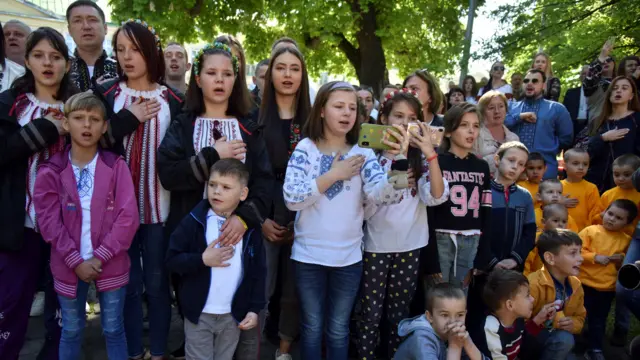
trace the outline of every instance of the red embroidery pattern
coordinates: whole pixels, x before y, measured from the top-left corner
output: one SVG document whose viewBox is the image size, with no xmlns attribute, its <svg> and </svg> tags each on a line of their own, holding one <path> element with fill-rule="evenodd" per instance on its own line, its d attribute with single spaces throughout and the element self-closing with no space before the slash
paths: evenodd
<svg viewBox="0 0 640 360">
<path fill-rule="evenodd" d="M 300 125 L 292 122 L 291 125 L 289 143 L 289 152 L 288 150 L 289 157 L 295 149 L 299 141 L 300 141 L 301 135 Z"/>
</svg>

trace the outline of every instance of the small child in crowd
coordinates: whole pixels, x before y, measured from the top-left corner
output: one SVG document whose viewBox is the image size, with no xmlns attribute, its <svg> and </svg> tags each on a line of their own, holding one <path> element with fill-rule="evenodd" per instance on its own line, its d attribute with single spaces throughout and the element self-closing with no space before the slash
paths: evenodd
<svg viewBox="0 0 640 360">
<path fill-rule="evenodd" d="M 510 270 L 522 269 L 526 258 L 534 244 L 536 230 L 534 208 L 531 195 L 523 189 L 515 185 L 519 176 L 524 170 L 529 155 L 525 144 L 515 141 L 502 144 L 498 150 L 495 157 L 496 167 L 495 178 L 491 180 L 492 196 L 492 221 L 503 226 L 491 226 L 491 259 L 489 263 L 489 268 L 512 269 Z"/>
<path fill-rule="evenodd" d="M 620 156 L 613 161 L 613 176 L 616 187 L 609 190 L 604 193 L 601 198 L 602 207 L 607 208 L 614 201 L 620 199 L 627 199 L 632 201 L 636 204 L 640 204 L 640 193 L 634 187 L 631 179 L 633 174 L 640 166 L 640 157 L 634 154 L 626 154 Z M 633 222 L 624 229 L 624 232 L 632 238 L 640 217 L 636 217 Z"/>
<path fill-rule="evenodd" d="M 583 285 L 585 297 L 584 301 L 588 316 L 587 320 L 589 331 L 587 337 L 589 349 L 585 356 L 590 360 L 596 360 L 605 359 L 602 355 L 602 346 L 605 335 L 606 321 L 615 293 L 618 269 L 621 265 L 631 240 L 629 236 L 623 232 L 624 228 L 633 222 L 638 213 L 637 205 L 630 200 L 620 199 L 612 202 L 602 215 L 603 224 L 590 226 L 581 231 L 579 235 L 583 242 L 582 254 L 585 260 L 580 269 L 579 278 Z"/>
<path fill-rule="evenodd" d="M 488 350 L 493 360 L 510 360 L 517 359 L 521 348 L 525 333 L 535 336 L 541 331 L 543 323 L 555 316 L 555 308 L 553 303 L 545 305 L 532 319 L 528 320 L 532 314 L 534 300 L 530 294 L 529 283 L 526 277 L 517 271 L 500 269 L 496 269 L 491 272 L 484 288 L 483 298 L 492 313 L 486 317 L 484 329 Z"/>
<path fill-rule="evenodd" d="M 526 189 L 531 195 L 533 199 L 535 199 L 540 184 L 547 169 L 546 163 L 541 153 L 537 152 L 531 152 L 529 154 L 524 173 L 526 175 L 526 179 L 517 182 L 517 186 L 518 185 Z M 536 207 L 539 206 L 539 202 L 535 202 Z"/>
<path fill-rule="evenodd" d="M 58 358 L 68 360 L 79 359 L 82 346 L 82 335 L 85 325 L 85 306 L 90 282 L 95 281 L 101 308 L 102 324 L 107 346 L 107 355 L 110 360 L 127 359 L 127 351 L 123 314 L 127 284 L 129 280 L 130 261 L 127 251 L 139 226 L 138 208 L 130 172 L 124 159 L 113 153 L 98 149 L 98 142 L 107 130 L 106 111 L 100 99 L 89 93 L 78 93 L 65 102 L 63 128 L 70 133 L 71 146 L 53 156 L 39 168 L 35 184 L 34 199 L 39 228 L 44 240 L 51 244 L 51 268 L 62 314 L 62 331 Z"/>
<path fill-rule="evenodd" d="M 577 148 L 573 148 L 564 152 L 565 169 L 567 175 L 566 179 L 562 180 L 563 190 L 563 195 L 567 198 L 563 201 L 569 210 L 569 214 L 576 222 L 579 231 L 592 224 L 597 223 L 599 215 L 603 210 L 598 189 L 594 184 L 583 179 L 589 168 L 590 159 L 587 150 Z"/>
<path fill-rule="evenodd" d="M 225 360 L 232 359 L 242 331 L 254 328 L 258 323 L 258 313 L 265 307 L 265 265 L 262 238 L 259 231 L 250 228 L 237 245 L 221 247 L 218 242 L 222 225 L 248 195 L 249 171 L 240 160 L 229 158 L 217 161 L 211 168 L 207 189 L 207 198 L 200 202 L 181 222 L 171 236 L 167 256 L 167 267 L 182 277 L 182 286 L 179 290 L 181 299 L 189 299 L 179 303 L 184 316 L 185 346 L 186 359 L 198 360 L 207 359 Z"/>
<path fill-rule="evenodd" d="M 536 348 L 542 349 L 540 354 L 532 354 L 531 358 L 543 360 L 552 359 L 564 359 L 573 358 L 571 352 L 575 343 L 573 334 L 579 334 L 582 330 L 586 315 L 584 304 L 584 291 L 577 277 L 583 260 L 581 253 L 582 240 L 575 232 L 559 228 L 557 229 L 549 229 L 540 234 L 537 245 L 539 255 L 544 263 L 544 267 L 532 273 L 528 277 L 532 296 L 534 300 L 533 313 L 539 311 L 546 305 L 551 303 L 555 304 L 556 313 L 553 321 L 548 321 L 544 329 L 536 338 Z"/>
<path fill-rule="evenodd" d="M 544 226 L 543 230 L 566 229 L 569 216 L 567 208 L 563 205 L 558 203 L 553 203 L 545 206 L 542 210 L 542 221 Z M 543 267 L 543 263 L 536 247 L 530 252 L 525 262 L 523 275 L 527 276 Z M 539 238 L 541 232 L 538 232 L 536 238 L 536 246 Z"/>
<path fill-rule="evenodd" d="M 466 297 L 461 288 L 447 283 L 440 283 L 431 288 L 427 296 L 427 308 L 425 314 L 412 318 L 403 320 L 400 324 L 398 330 L 398 336 L 407 336 L 395 354 L 394 359 L 413 360 L 423 360 L 430 359 L 445 360 L 460 359 L 464 349 L 468 358 L 472 360 L 489 359 L 478 350 L 465 329 L 466 305 Z"/>
<path fill-rule="evenodd" d="M 540 204 L 540 206 L 535 209 L 536 222 L 537 232 L 541 232 L 544 228 L 543 217 L 543 213 L 542 209 L 547 205 L 552 204 L 563 204 L 564 200 L 563 195 L 563 183 L 557 179 L 547 179 L 540 184 L 538 193 L 536 197 Z M 566 228 L 575 232 L 578 232 L 578 226 L 576 222 L 569 212 Z"/>
</svg>

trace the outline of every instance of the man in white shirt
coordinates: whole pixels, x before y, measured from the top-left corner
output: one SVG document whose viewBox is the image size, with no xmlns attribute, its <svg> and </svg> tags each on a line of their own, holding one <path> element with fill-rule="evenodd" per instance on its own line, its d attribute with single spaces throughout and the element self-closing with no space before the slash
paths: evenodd
<svg viewBox="0 0 640 360">
<path fill-rule="evenodd" d="M 22 66 L 24 66 L 26 50 L 26 40 L 31 31 L 30 27 L 24 23 L 18 20 L 9 20 L 4 24 L 3 29 L 5 40 L 5 54 L 8 59 Z"/>
<path fill-rule="evenodd" d="M 587 99 L 584 94 L 583 86 L 568 89 L 563 101 L 563 103 L 569 112 L 572 120 L 574 133 L 574 137 L 588 124 L 588 110 Z M 580 75 L 580 83 L 584 79 L 588 72 L 590 66 L 586 65 L 582 67 Z"/>
</svg>

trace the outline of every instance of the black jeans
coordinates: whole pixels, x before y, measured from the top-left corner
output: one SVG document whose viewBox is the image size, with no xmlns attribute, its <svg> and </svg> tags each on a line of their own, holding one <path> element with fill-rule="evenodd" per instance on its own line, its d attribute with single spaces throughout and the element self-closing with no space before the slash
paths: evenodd
<svg viewBox="0 0 640 360">
<path fill-rule="evenodd" d="M 602 351 L 603 345 L 603 340 L 605 336 L 606 324 L 607 319 L 611 306 L 612 302 L 615 297 L 615 291 L 600 291 L 583 284 L 584 294 L 584 305 L 587 311 L 587 317 L 588 333 L 587 338 L 589 350 Z"/>
</svg>

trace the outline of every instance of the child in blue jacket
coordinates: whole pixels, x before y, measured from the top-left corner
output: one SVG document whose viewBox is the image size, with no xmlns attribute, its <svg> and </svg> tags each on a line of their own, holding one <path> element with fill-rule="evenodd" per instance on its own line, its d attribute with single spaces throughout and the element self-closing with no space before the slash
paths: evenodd
<svg viewBox="0 0 640 360">
<path fill-rule="evenodd" d="M 217 161 L 211 169 L 207 187 L 207 198 L 198 204 L 180 223 L 171 236 L 167 256 L 167 268 L 182 277 L 182 285 L 179 290 L 181 299 L 189 299 L 179 303 L 184 317 L 186 359 L 208 359 L 215 353 L 215 360 L 232 360 L 242 330 L 250 330 L 258 325 L 258 313 L 265 307 L 265 266 L 261 232 L 248 229 L 241 241 L 234 246 L 221 246 L 218 240 L 222 226 L 228 217 L 232 215 L 240 202 L 247 198 L 249 172 L 241 161 L 234 159 L 225 159 Z"/>
</svg>

